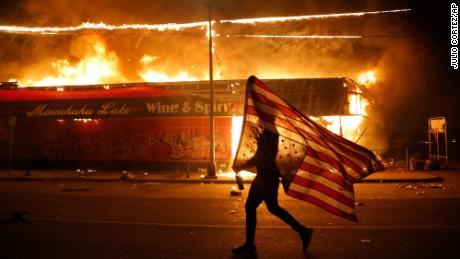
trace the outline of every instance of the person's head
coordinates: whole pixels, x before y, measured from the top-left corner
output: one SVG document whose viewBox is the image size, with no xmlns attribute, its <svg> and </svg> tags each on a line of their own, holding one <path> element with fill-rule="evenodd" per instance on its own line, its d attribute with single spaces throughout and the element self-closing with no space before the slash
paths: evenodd
<svg viewBox="0 0 460 259">
<path fill-rule="evenodd" d="M 266 129 L 264 129 L 261 133 L 258 140 L 258 148 L 264 149 L 277 150 L 278 142 L 278 134 L 272 132 Z"/>
</svg>

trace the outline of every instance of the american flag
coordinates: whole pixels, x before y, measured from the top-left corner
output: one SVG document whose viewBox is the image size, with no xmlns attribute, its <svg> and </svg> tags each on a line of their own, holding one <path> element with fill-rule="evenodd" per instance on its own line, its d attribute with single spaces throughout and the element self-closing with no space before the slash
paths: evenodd
<svg viewBox="0 0 460 259">
<path fill-rule="evenodd" d="M 280 172 L 284 190 L 288 195 L 311 203 L 335 215 L 347 218 L 356 221 L 355 206 L 353 184 L 373 172 L 384 169 L 381 161 L 373 152 L 326 129 L 303 114 L 274 92 L 260 80 L 252 76 L 247 80 L 245 112 L 243 128 L 239 145 L 234 161 L 234 168 L 244 168 L 249 171 L 256 173 L 256 169 L 244 165 L 256 154 L 258 146 L 258 139 L 263 130 L 268 130 L 278 135 L 278 149 L 275 162 Z"/>
</svg>

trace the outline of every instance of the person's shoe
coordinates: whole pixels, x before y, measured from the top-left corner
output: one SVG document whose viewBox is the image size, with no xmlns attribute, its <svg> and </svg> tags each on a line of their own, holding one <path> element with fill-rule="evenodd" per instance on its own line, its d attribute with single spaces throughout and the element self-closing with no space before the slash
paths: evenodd
<svg viewBox="0 0 460 259">
<path fill-rule="evenodd" d="M 237 256 L 246 257 L 251 257 L 256 256 L 256 247 L 253 245 L 249 245 L 245 244 L 236 248 L 232 249 L 232 253 Z"/>
<path fill-rule="evenodd" d="M 300 230 L 300 235 L 302 242 L 302 251 L 305 253 L 308 248 L 310 244 L 313 232 L 313 228 L 311 228 L 303 227 L 301 231 Z"/>
</svg>

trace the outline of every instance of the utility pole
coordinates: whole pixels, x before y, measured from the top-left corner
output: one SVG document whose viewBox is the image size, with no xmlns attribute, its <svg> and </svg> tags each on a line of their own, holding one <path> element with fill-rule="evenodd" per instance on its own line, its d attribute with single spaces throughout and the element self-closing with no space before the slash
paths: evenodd
<svg viewBox="0 0 460 259">
<path fill-rule="evenodd" d="M 213 56 L 212 33 L 212 0 L 208 0 L 208 28 L 209 50 L 209 86 L 210 92 L 209 90 L 210 100 L 210 137 L 210 160 L 208 168 L 208 173 L 206 177 L 213 179 L 217 178 L 216 173 L 215 150 L 215 145 L 214 112 L 214 95 L 213 90 L 214 86 L 213 77 Z"/>
</svg>

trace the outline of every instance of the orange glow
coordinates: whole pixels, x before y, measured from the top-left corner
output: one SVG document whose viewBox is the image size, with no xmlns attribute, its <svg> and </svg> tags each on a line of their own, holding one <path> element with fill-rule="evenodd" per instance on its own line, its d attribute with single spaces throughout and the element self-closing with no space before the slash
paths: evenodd
<svg viewBox="0 0 460 259">
<path fill-rule="evenodd" d="M 36 27 L 14 26 L 10 26 L 0 25 L 0 31 L 8 33 L 28 33 L 51 34 L 74 32 L 84 30 L 143 30 L 164 31 L 169 30 L 180 31 L 184 29 L 198 27 L 204 28 L 207 26 L 207 22 L 200 22 L 180 24 L 173 23 L 163 24 L 135 24 L 113 25 L 108 25 L 104 23 L 95 23 L 85 22 L 78 26 L 58 27 Z"/>
<path fill-rule="evenodd" d="M 367 115 L 366 108 L 369 104 L 367 100 L 360 94 L 360 90 L 358 88 L 356 93 L 349 93 L 348 98 L 349 105 L 348 108 L 348 113 L 352 115 L 336 116 L 324 116 L 318 117 L 310 116 L 310 118 L 321 124 L 329 130 L 339 135 L 341 135 L 345 138 L 352 141 L 357 141 L 363 132 L 362 128 L 362 124 L 366 115 Z"/>
<path fill-rule="evenodd" d="M 412 9 L 396 9 L 394 10 L 377 11 L 363 12 L 339 13 L 331 14 L 306 15 L 298 16 L 274 17 L 250 18 L 231 20 L 223 20 L 220 22 L 225 23 L 248 24 L 274 22 L 300 21 L 301 20 L 322 19 L 329 18 L 352 17 L 367 15 L 383 14 L 388 13 L 392 13 L 407 12 Z"/>
<path fill-rule="evenodd" d="M 359 83 L 368 87 L 371 85 L 375 84 L 377 80 L 376 76 L 376 72 L 374 71 L 368 71 L 359 75 L 358 79 L 358 83 Z"/>
<path fill-rule="evenodd" d="M 171 77 L 164 73 L 154 71 L 150 69 L 145 70 L 142 74 L 141 72 L 141 77 L 144 81 L 149 82 L 171 82 L 192 81 L 196 81 L 199 79 L 188 75 L 188 73 L 184 71 L 180 71 L 177 75 Z"/>
<path fill-rule="evenodd" d="M 232 139 L 231 140 L 231 154 L 232 158 L 234 158 L 238 147 L 242 129 L 243 121 L 244 116 L 232 116 L 232 122 L 231 135 Z"/>
<path fill-rule="evenodd" d="M 368 106 L 368 102 L 367 99 L 363 98 L 363 96 L 358 93 L 351 93 L 353 94 L 349 94 L 348 98 L 349 106 L 349 113 L 355 115 L 366 115 L 366 107 Z"/>
<path fill-rule="evenodd" d="M 96 37 L 89 47 L 87 51 L 78 63 L 72 64 L 66 59 L 56 61 L 51 63 L 52 71 L 48 74 L 53 74 L 53 76 L 46 76 L 36 81 L 32 80 L 28 80 L 28 84 L 35 86 L 47 86 L 70 85 L 74 84 L 79 85 L 98 84 L 116 82 L 122 82 L 126 80 L 120 73 L 118 65 L 118 58 L 115 52 L 111 52 L 107 51 L 104 43 L 101 39 Z"/>
<path fill-rule="evenodd" d="M 87 30 L 142 30 L 165 31 L 169 30 L 178 31 L 189 28 L 201 28 L 207 30 L 208 22 L 206 21 L 180 24 L 173 23 L 161 24 L 134 24 L 110 25 L 103 23 L 95 23 L 85 22 L 78 26 L 58 27 L 34 27 L 16 26 L 0 25 L 0 31 L 8 33 L 30 33 L 49 34 L 66 33 Z M 357 17 L 367 15 L 372 15 L 394 13 L 408 12 L 412 9 L 396 9 L 392 10 L 375 11 L 361 12 L 340 13 L 330 14 L 322 14 L 295 16 L 273 17 L 250 18 L 229 20 L 220 20 L 219 23 L 249 24 L 260 23 L 267 23 L 293 21 L 299 21 L 315 19 L 337 18 L 344 17 Z M 212 21 L 214 24 L 216 21 Z"/>
<path fill-rule="evenodd" d="M 360 126 L 363 121 L 364 117 L 361 115 L 349 115 L 345 116 L 327 116 L 317 117 L 311 116 L 309 117 L 325 127 L 329 130 L 339 135 L 341 134 L 345 138 L 352 141 L 356 141 L 359 137 L 361 133 Z"/>
<path fill-rule="evenodd" d="M 260 34 L 255 35 L 249 34 L 250 35 L 242 34 L 224 35 L 216 34 L 216 36 L 234 37 L 253 38 L 265 38 L 286 39 L 360 39 L 363 37 L 360 35 L 258 35 Z"/>
<path fill-rule="evenodd" d="M 159 58 L 155 56 L 145 55 L 140 59 L 143 69 L 139 72 L 139 76 L 146 82 L 168 82 L 191 81 L 196 81 L 200 79 L 189 75 L 188 72 L 181 70 L 174 76 L 170 76 L 167 74 L 162 72 L 156 71 L 151 67 L 153 62 L 154 62 Z"/>
</svg>

